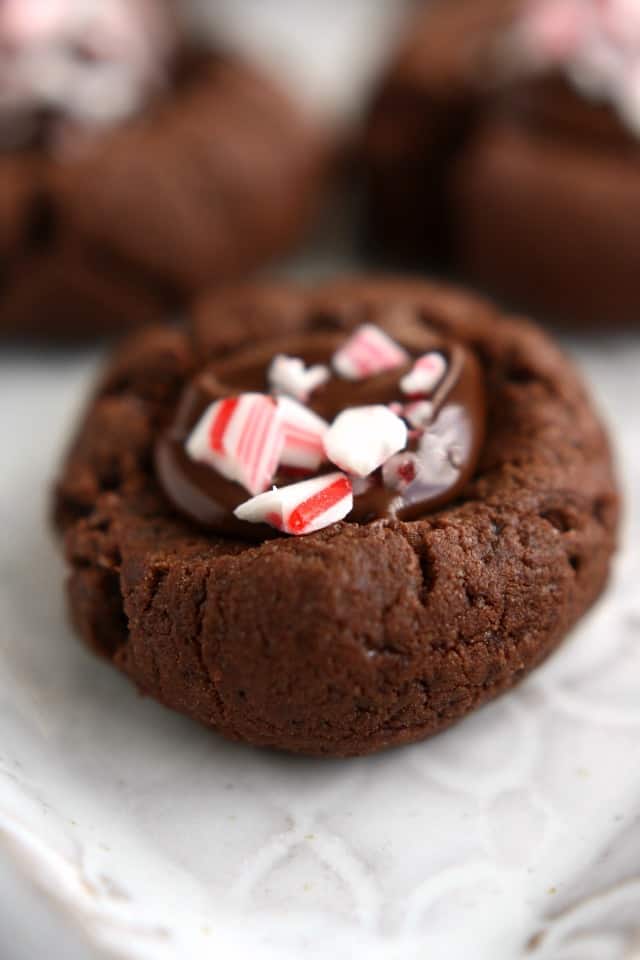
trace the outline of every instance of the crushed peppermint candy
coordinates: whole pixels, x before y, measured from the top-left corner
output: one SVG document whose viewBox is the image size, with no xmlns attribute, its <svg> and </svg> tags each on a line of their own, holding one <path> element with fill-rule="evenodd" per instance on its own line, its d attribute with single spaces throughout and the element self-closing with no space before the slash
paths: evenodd
<svg viewBox="0 0 640 960">
<path fill-rule="evenodd" d="M 415 362 L 410 372 L 400 380 L 400 387 L 402 392 L 410 396 L 418 396 L 431 394 L 442 380 L 447 370 L 447 361 L 441 353 L 433 351 L 419 357 Z"/>
<path fill-rule="evenodd" d="M 199 420 L 186 443 L 186 450 L 191 459 L 211 465 L 227 479 L 238 482 L 254 495 L 260 493 L 269 487 L 275 475 L 285 444 L 285 435 L 280 420 L 279 410 L 273 398 L 263 394 L 247 393 L 235 397 L 225 398 L 210 405 Z"/>
<path fill-rule="evenodd" d="M 364 324 L 357 328 L 350 338 L 333 356 L 332 364 L 337 373 L 346 380 L 358 381 L 406 365 L 410 358 L 406 351 L 382 330 L 371 324 Z"/>
<path fill-rule="evenodd" d="M 261 539 L 265 523 L 284 534 L 299 535 L 313 533 L 347 517 L 357 523 L 386 517 L 410 520 L 463 488 L 475 467 L 484 432 L 486 410 L 479 363 L 462 347 L 451 347 L 437 335 L 424 337 L 421 355 L 411 357 L 383 332 L 364 324 L 333 357 L 334 366 L 359 380 L 388 369 L 395 372 L 374 382 L 350 385 L 333 378 L 328 366 L 307 367 L 304 359 L 280 354 L 265 370 L 271 393 L 249 392 L 220 397 L 218 377 L 195 376 L 179 409 L 173 427 L 160 439 L 155 460 L 160 482 L 171 501 L 191 517 L 221 532 Z M 367 364 L 354 360 L 364 339 L 370 345 L 375 338 L 383 353 L 370 352 Z M 305 395 L 321 382 L 327 384 L 317 402 L 306 403 L 291 394 Z M 255 357 L 251 353 L 246 361 L 246 382 L 255 383 Z M 324 340 L 308 352 L 325 360 Z M 234 382 L 243 379 L 241 366 L 233 368 Z M 213 468 L 205 472 L 188 463 L 187 459 Z M 240 485 L 246 492 L 230 489 L 226 481 Z M 237 520 L 248 527 L 239 531 Z"/>
<path fill-rule="evenodd" d="M 284 434 L 284 444 L 279 461 L 282 466 L 298 469 L 310 473 L 315 472 L 326 459 L 323 440 L 329 428 L 328 423 L 308 408 L 288 397 L 278 397 L 277 403 L 280 423 Z"/>
<path fill-rule="evenodd" d="M 383 483 L 387 488 L 403 492 L 413 484 L 419 476 L 420 468 L 420 462 L 418 457 L 414 452 L 405 451 L 395 455 L 385 462 L 382 469 Z"/>
<path fill-rule="evenodd" d="M 538 70 L 555 69 L 562 70 L 570 83 L 584 96 L 611 103 L 622 121 L 636 135 L 640 136 L 640 5 L 637 0 L 527 0 L 513 34 L 512 42 L 516 61 L 520 62 L 522 53 L 531 67 Z"/>
<path fill-rule="evenodd" d="M 324 365 L 315 365 L 308 368 L 302 359 L 278 354 L 271 362 L 268 372 L 268 379 L 272 393 L 287 395 L 305 404 L 312 393 L 327 382 L 331 375 L 330 369 Z"/>
<path fill-rule="evenodd" d="M 238 519 L 253 523 L 265 523 L 284 533 L 298 536 L 315 532 L 341 520 L 353 509 L 353 491 L 349 478 L 341 472 L 336 472 L 268 491 L 243 503 L 235 509 L 234 514 Z"/>
<path fill-rule="evenodd" d="M 390 457 L 406 446 L 408 435 L 406 424 L 385 405 L 373 405 L 369 406 L 348 408 L 337 416 L 324 438 L 324 446 L 328 459 L 345 472 L 360 477 L 365 477 L 371 474 Z"/>
<path fill-rule="evenodd" d="M 420 436 L 417 452 L 405 451 L 390 458 L 384 463 L 382 470 L 383 483 L 387 487 L 403 493 L 413 486 L 436 492 L 447 488 L 455 483 L 460 473 L 461 465 L 468 455 L 471 442 L 470 425 L 463 409 L 456 405 L 451 405 L 443 410 L 429 429 Z"/>
<path fill-rule="evenodd" d="M 63 146 L 70 131 L 97 131 L 118 123 L 137 112 L 153 94 L 164 88 L 169 78 L 169 64 L 176 47 L 176 29 L 170 6 L 154 0 L 0 0 L 0 146 L 19 145 L 36 134 L 39 113 L 46 112 L 52 117 L 52 148 Z"/>
</svg>

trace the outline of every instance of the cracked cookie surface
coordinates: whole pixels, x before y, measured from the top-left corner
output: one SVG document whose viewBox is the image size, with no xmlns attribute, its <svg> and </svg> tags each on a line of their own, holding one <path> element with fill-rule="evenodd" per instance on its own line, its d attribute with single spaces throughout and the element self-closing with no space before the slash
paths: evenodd
<svg viewBox="0 0 640 960">
<path fill-rule="evenodd" d="M 420 739 L 445 727 L 517 682 L 555 648 L 604 587 L 615 542 L 618 504 L 607 439 L 576 371 L 550 339 L 529 323 L 502 317 L 488 304 L 446 288 L 417 283 L 360 279 L 307 290 L 283 286 L 246 287 L 201 301 L 187 333 L 152 328 L 124 343 L 105 373 L 69 453 L 56 490 L 56 521 L 65 534 L 72 619 L 84 641 L 134 680 L 141 691 L 235 739 L 311 754 L 354 755 Z M 157 485 L 152 461 L 155 441 L 171 419 L 185 383 L 206 363 L 223 359 L 246 343 L 314 331 L 350 331 L 365 321 L 396 332 L 404 315 L 464 344 L 482 363 L 488 395 L 488 431 L 475 474 L 454 503 L 411 522 L 385 519 L 366 524 L 342 522 L 307 536 L 253 544 L 205 531 L 173 510 Z"/>
</svg>

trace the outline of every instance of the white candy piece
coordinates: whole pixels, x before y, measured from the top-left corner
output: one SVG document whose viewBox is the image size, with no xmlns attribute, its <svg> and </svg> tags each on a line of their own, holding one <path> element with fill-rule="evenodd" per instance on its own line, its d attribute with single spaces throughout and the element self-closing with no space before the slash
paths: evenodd
<svg viewBox="0 0 640 960">
<path fill-rule="evenodd" d="M 315 532 L 343 519 L 353 508 L 353 494 L 350 480 L 343 473 L 335 472 L 309 480 L 272 490 L 255 497 L 238 506 L 234 512 L 235 516 L 242 521 L 267 524 L 282 532 L 294 535 L 301 535 Z"/>
<path fill-rule="evenodd" d="M 323 441 L 329 427 L 328 423 L 309 409 L 289 397 L 279 397 L 277 402 L 280 423 L 284 433 L 284 446 L 280 455 L 280 464 L 287 467 L 305 470 L 311 473 L 315 472 L 326 459 Z"/>
<path fill-rule="evenodd" d="M 358 381 L 404 365 L 410 360 L 407 352 L 379 328 L 371 324 L 364 324 L 357 328 L 341 349 L 336 352 L 332 360 L 333 367 L 340 376 L 347 380 Z"/>
<path fill-rule="evenodd" d="M 430 394 L 440 382 L 447 371 L 447 363 L 443 355 L 437 352 L 429 352 L 416 360 L 412 369 L 400 382 L 400 387 L 403 393 L 412 396 Z"/>
<path fill-rule="evenodd" d="M 342 470 L 358 477 L 366 477 L 383 464 L 390 457 L 406 447 L 408 433 L 405 423 L 386 406 L 382 405 L 348 408 L 337 416 L 324 438 L 324 448 L 329 460 Z"/>
<path fill-rule="evenodd" d="M 323 365 L 315 365 L 307 368 L 302 359 L 283 355 L 276 355 L 271 363 L 268 372 L 268 382 L 273 393 L 288 395 L 301 402 L 306 403 L 311 394 L 330 379 L 331 374 L 329 368 Z"/>
<path fill-rule="evenodd" d="M 404 406 L 402 415 L 414 429 L 422 430 L 429 426 L 433 418 L 433 414 L 434 410 L 433 403 L 425 400 L 410 403 Z"/>
</svg>

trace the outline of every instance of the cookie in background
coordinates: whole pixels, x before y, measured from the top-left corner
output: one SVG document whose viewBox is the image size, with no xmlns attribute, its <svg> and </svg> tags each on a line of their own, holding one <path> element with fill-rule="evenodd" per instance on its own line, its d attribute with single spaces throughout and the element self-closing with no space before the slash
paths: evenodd
<svg viewBox="0 0 640 960">
<path fill-rule="evenodd" d="M 517 306 L 575 326 L 635 325 L 640 311 L 640 62 L 640 6 L 626 0 L 440 0 L 422 11 L 380 88 L 371 110 L 365 145 L 368 188 L 368 238 L 385 257 L 445 269 Z"/>
<path fill-rule="evenodd" d="M 160 318 L 183 304 L 202 285 L 228 281 L 270 260 L 295 242 L 311 223 L 320 198 L 329 159 L 328 138 L 320 124 L 270 77 L 237 54 L 225 54 L 202 47 L 182 30 L 174 6 L 161 0 L 7 0 L 0 8 L 0 254 L 3 266 L 0 294 L 0 335 L 91 338 Z"/>
</svg>

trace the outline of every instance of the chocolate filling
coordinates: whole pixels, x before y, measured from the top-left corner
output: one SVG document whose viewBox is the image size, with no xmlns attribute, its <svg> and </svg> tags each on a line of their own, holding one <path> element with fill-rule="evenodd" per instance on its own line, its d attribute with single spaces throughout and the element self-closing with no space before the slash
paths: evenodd
<svg viewBox="0 0 640 960">
<path fill-rule="evenodd" d="M 400 380 L 411 370 L 414 360 L 426 352 L 440 352 L 447 361 L 447 371 L 431 395 L 425 397 L 432 406 L 432 416 L 424 429 L 411 429 L 406 451 L 398 455 L 397 483 L 387 485 L 380 469 L 363 483 L 354 483 L 354 507 L 347 519 L 361 524 L 385 517 L 411 521 L 457 498 L 473 475 L 485 435 L 486 401 L 482 371 L 476 357 L 462 345 L 422 329 L 397 340 L 412 357 L 407 365 L 354 382 L 341 378 L 334 372 L 329 381 L 314 392 L 305 405 L 329 422 L 347 408 L 378 404 L 407 403 L 420 398 L 408 397 L 400 388 Z M 155 457 L 158 481 L 173 505 L 199 524 L 220 532 L 257 540 L 279 534 L 268 526 L 238 521 L 232 511 L 251 496 L 241 485 L 226 479 L 212 467 L 191 458 L 185 450 L 186 440 L 206 409 L 217 400 L 247 392 L 268 392 L 267 373 L 271 361 L 277 353 L 300 358 L 309 366 L 321 363 L 330 366 L 333 354 L 345 344 L 344 333 L 309 334 L 264 343 L 207 366 L 186 386 L 172 424 L 157 442 Z M 272 481 L 278 487 L 301 480 L 300 476 L 281 468 Z M 434 472 L 419 469 L 435 457 L 442 468 Z M 319 472 L 335 471 L 336 467 L 328 462 Z"/>
</svg>

